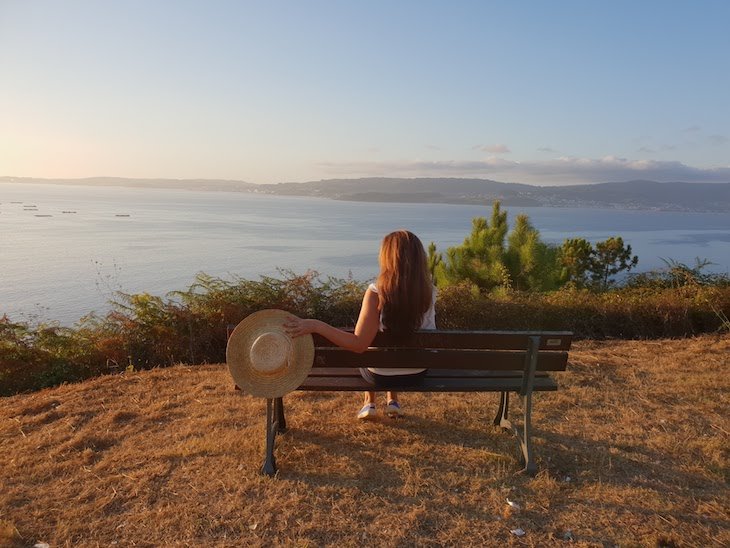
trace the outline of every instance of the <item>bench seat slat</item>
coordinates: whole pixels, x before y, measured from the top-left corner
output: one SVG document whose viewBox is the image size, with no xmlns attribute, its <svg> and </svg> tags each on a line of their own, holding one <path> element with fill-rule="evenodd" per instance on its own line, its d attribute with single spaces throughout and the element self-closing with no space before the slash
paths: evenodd
<svg viewBox="0 0 730 548">
<path fill-rule="evenodd" d="M 505 391 L 520 391 L 522 384 L 521 377 L 505 378 L 474 378 L 424 377 L 417 386 L 403 387 L 395 387 L 391 389 L 401 392 L 441 392 L 445 391 L 462 392 Z M 297 390 L 333 391 L 365 391 L 372 390 L 373 386 L 360 377 L 351 377 L 330 377 L 308 377 Z M 557 390 L 557 383 L 549 377 L 540 377 L 534 379 L 533 391 L 552 391 Z M 378 390 L 387 390 L 387 387 L 378 386 Z"/>
<path fill-rule="evenodd" d="M 428 369 L 426 376 L 431 377 L 473 378 L 522 378 L 522 371 L 490 371 L 470 370 L 448 369 Z M 309 377 L 361 377 L 360 373 L 358 368 L 343 368 L 313 367 L 309 374 Z M 547 378 L 549 373 L 543 372 L 537 372 L 534 378 Z"/>
<path fill-rule="evenodd" d="M 405 337 L 397 338 L 387 333 L 378 332 L 371 346 L 380 347 L 448 348 L 480 349 L 525 350 L 528 346 L 530 336 L 541 336 L 540 350 L 570 350 L 573 333 L 564 331 L 544 331 L 540 332 L 526 331 L 462 331 L 440 330 L 424 330 Z M 314 335 L 315 345 L 319 347 L 332 347 L 337 346 L 319 335 Z"/>
<path fill-rule="evenodd" d="M 472 350 L 424 349 L 407 348 L 401 349 L 372 349 L 360 354 L 337 348 L 317 348 L 314 363 L 315 367 L 340 367 L 429 368 L 512 370 L 524 370 L 526 353 L 517 351 Z M 536 371 L 565 371 L 568 357 L 567 352 L 539 352 Z"/>
</svg>

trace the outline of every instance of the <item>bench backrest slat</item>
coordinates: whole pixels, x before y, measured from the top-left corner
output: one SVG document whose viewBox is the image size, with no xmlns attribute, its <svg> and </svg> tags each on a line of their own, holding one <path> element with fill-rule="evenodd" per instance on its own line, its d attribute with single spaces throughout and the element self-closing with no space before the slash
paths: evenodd
<svg viewBox="0 0 730 548">
<path fill-rule="evenodd" d="M 395 337 L 386 333 L 378 333 L 371 347 L 397 347 L 426 348 L 463 349 L 526 350 L 530 336 L 541 336 L 540 350 L 566 351 L 570 349 L 572 338 L 572 333 L 563 331 L 546 331 L 542 332 L 524 331 L 460 331 L 434 330 L 432 331 L 420 331 L 405 337 Z M 316 347 L 335 347 L 332 343 L 320 336 L 314 336 L 314 342 Z"/>
<path fill-rule="evenodd" d="M 471 350 L 399 348 L 374 348 L 360 354 L 337 348 L 320 348 L 316 349 L 314 367 L 362 367 L 464 369 L 508 371 L 513 370 L 520 371 L 525 368 L 526 351 Z M 540 351 L 538 355 L 536 371 L 565 371 L 568 357 L 567 352 L 548 352 Z"/>
</svg>

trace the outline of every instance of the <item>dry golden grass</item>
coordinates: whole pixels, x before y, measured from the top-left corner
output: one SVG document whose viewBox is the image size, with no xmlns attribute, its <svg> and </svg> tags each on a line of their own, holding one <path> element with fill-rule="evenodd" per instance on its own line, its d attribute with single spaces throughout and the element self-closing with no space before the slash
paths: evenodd
<svg viewBox="0 0 730 548">
<path fill-rule="evenodd" d="M 362 424 L 353 419 L 361 396 L 347 393 L 295 393 L 285 399 L 290 430 L 277 440 L 278 479 L 258 475 L 264 452 L 264 401 L 234 392 L 225 366 L 176 367 L 100 378 L 0 400 L 0 545 L 25 546 L 44 541 L 53 546 L 151 546 L 332 545 L 359 546 L 516 545 L 539 546 L 568 543 L 579 546 L 717 546 L 730 544 L 728 456 L 729 337 L 706 336 L 685 340 L 577 342 L 558 393 L 536 395 L 534 421 L 539 472 L 535 479 L 519 474 L 515 439 L 491 426 L 497 394 L 405 394 L 406 419 Z M 516 512 L 505 503 L 508 498 L 522 507 Z M 521 538 L 510 532 L 519 527 L 527 533 Z"/>
</svg>

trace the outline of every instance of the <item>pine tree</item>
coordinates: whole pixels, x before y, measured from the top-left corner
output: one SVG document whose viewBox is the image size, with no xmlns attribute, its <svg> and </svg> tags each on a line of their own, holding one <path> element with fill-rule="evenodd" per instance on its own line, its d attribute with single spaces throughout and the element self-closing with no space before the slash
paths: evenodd
<svg viewBox="0 0 730 548">
<path fill-rule="evenodd" d="M 561 270 L 560 275 L 560 280 L 563 284 L 567 284 L 579 288 L 587 287 L 588 282 L 588 275 L 592 266 L 592 259 L 594 252 L 592 245 L 585 238 L 574 238 L 565 240 L 558 250 L 557 259 L 558 266 Z"/>
<path fill-rule="evenodd" d="M 531 289 L 534 284 L 533 275 L 538 268 L 538 247 L 540 246 L 539 233 L 531 224 L 526 214 L 521 214 L 516 217 L 515 225 L 507 239 L 508 246 L 504 256 L 504 263 L 508 270 L 515 289 L 522 290 Z"/>
<path fill-rule="evenodd" d="M 594 245 L 582 238 L 566 239 L 561 247 L 541 242 L 539 231 L 531 224 L 526 214 L 517 215 L 513 231 L 509 232 L 506 211 L 502 211 L 500 201 L 494 201 L 491 218 L 477 217 L 472 220 L 472 230 L 461 245 L 448 248 L 444 254 L 438 253 L 433 241 L 428 250 L 429 267 L 437 285 L 449 285 L 467 282 L 480 291 L 489 291 L 499 288 L 526 291 L 550 291 L 567 284 L 577 287 L 593 286 L 598 289 L 605 289 L 613 283 L 611 277 L 620 272 L 632 270 L 638 264 L 638 257 L 631 255 L 631 246 L 625 245 L 621 237 L 613 237 Z"/>
<path fill-rule="evenodd" d="M 625 270 L 628 272 L 638 264 L 638 256 L 631 256 L 632 250 L 630 245 L 625 246 L 622 237 L 611 237 L 606 240 L 595 244 L 595 249 L 591 259 L 591 279 L 598 288 L 604 290 L 608 288 L 614 281 L 609 278 Z"/>
<path fill-rule="evenodd" d="M 429 243 L 427 261 L 429 271 L 433 280 L 434 284 L 438 285 L 438 281 L 437 277 L 439 272 L 439 269 L 443 262 L 443 254 L 436 251 L 436 245 L 433 241 Z"/>
<path fill-rule="evenodd" d="M 526 291 L 544 291 L 557 288 L 560 284 L 560 273 L 556 261 L 558 247 L 541 242 L 539 231 L 532 226 L 527 215 L 521 214 L 516 217 L 515 225 L 507 238 L 508 244 L 504 259 L 512 280 L 514 289 Z"/>
<path fill-rule="evenodd" d="M 461 246 L 455 246 L 447 249 L 445 261 L 441 268 L 437 269 L 438 277 L 447 285 L 465 281 L 469 281 L 482 290 L 490 290 L 500 285 L 505 286 L 510 286 L 509 273 L 503 262 L 504 248 L 504 242 L 508 230 L 507 219 L 507 213 L 501 210 L 500 202 L 494 201 L 490 222 L 482 217 L 474 218 L 472 222 L 472 231 L 465 239 Z"/>
</svg>

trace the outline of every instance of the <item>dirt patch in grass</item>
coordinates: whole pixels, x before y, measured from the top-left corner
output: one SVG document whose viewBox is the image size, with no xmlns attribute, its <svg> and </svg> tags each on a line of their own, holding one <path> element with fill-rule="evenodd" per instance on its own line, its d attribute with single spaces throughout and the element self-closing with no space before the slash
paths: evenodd
<svg viewBox="0 0 730 548">
<path fill-rule="evenodd" d="M 258 475 L 264 452 L 264 401 L 236 393 L 224 365 L 178 367 L 104 377 L 30 394 L 0 399 L 0 545 L 25 546 L 44 541 L 53 546 L 232 546 L 265 544 L 307 546 L 483 545 L 670 546 L 730 545 L 730 494 L 728 484 L 730 337 L 706 336 L 682 340 L 577 342 L 566 373 L 559 375 L 560 391 L 536 395 L 533 421 L 539 470 L 535 479 L 518 474 L 518 448 L 513 438 L 490 425 L 499 400 L 496 394 L 409 394 L 402 397 L 407 418 L 360 423 L 354 419 L 361 396 L 343 393 L 295 393 L 285 398 L 289 431 L 277 439 L 278 478 L 272 479 Z"/>
</svg>

